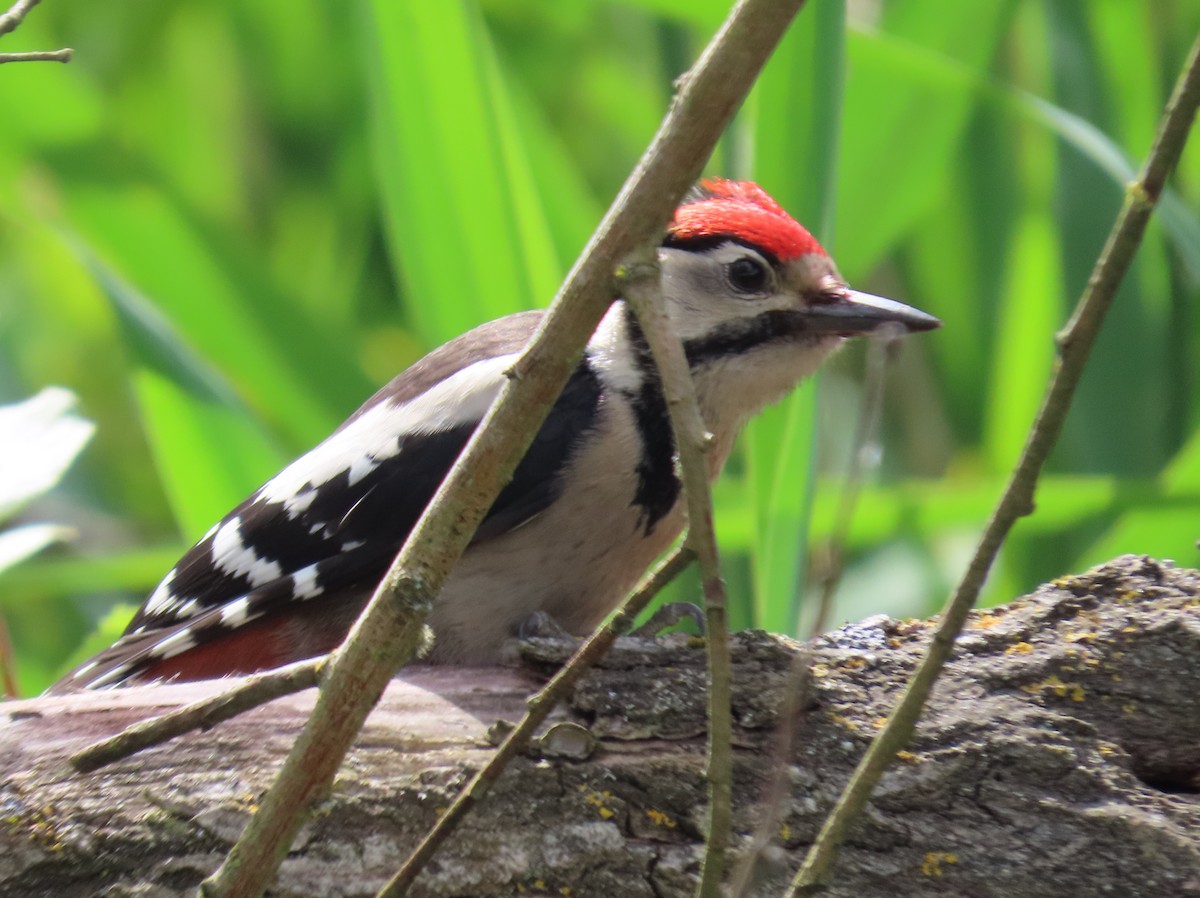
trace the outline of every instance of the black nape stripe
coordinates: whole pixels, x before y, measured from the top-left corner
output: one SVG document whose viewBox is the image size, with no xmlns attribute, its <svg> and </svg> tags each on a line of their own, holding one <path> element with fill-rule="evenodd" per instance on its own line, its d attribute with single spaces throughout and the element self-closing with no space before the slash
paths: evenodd
<svg viewBox="0 0 1200 898">
<path fill-rule="evenodd" d="M 808 317 L 802 312 L 783 310 L 771 310 L 751 318 L 728 323 L 704 336 L 685 341 L 684 347 L 689 366 L 694 368 L 721 358 L 727 358 L 747 352 L 757 347 L 771 342 L 816 340 L 825 335 L 818 334 L 806 335 Z"/>
<path fill-rule="evenodd" d="M 661 243 L 664 248 L 678 249 L 696 253 L 700 253 L 730 244 L 742 246 L 758 254 L 774 268 L 779 271 L 783 268 L 778 256 L 773 252 L 735 235 L 720 234 L 681 238 L 668 233 Z"/>
<path fill-rule="evenodd" d="M 631 402 L 642 443 L 642 454 L 637 468 L 638 482 L 633 503 L 642 509 L 639 521 L 646 535 L 651 534 L 659 521 L 668 514 L 678 500 L 681 487 L 674 468 L 675 444 L 658 371 L 645 336 L 632 310 L 626 306 L 625 313 L 627 336 L 634 351 L 634 362 L 643 380 L 638 392 L 626 391 L 625 395 Z"/>
</svg>

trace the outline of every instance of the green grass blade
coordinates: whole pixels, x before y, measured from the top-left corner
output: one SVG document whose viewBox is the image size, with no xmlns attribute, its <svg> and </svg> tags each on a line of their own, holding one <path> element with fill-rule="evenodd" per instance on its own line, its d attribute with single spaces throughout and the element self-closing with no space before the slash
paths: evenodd
<svg viewBox="0 0 1200 898">
<path fill-rule="evenodd" d="M 198 355 L 154 305 L 82 248 L 100 285 L 117 313 L 136 363 L 132 383 L 142 411 L 142 419 L 165 492 L 183 535 L 195 540 L 249 492 L 288 461 L 288 453 L 283 452 L 219 374 Z"/>
<path fill-rule="evenodd" d="M 816 0 L 807 16 L 799 17 L 764 72 L 753 94 L 753 174 L 758 180 L 821 239 L 831 241 L 842 100 L 846 9 L 842 0 Z M 818 394 L 816 383 L 811 383 L 750 423 L 744 439 L 746 472 L 754 510 L 755 533 L 750 562 L 754 624 L 781 632 L 795 631 L 807 551 Z"/>
<path fill-rule="evenodd" d="M 561 267 L 532 179 L 531 167 L 513 116 L 513 104 L 484 21 L 473 3 L 399 4 L 376 0 L 366 3 L 362 39 L 372 100 L 371 127 L 391 257 L 405 289 L 405 308 L 422 335 L 432 343 L 444 341 L 485 320 L 548 301 L 557 286 Z"/>
</svg>

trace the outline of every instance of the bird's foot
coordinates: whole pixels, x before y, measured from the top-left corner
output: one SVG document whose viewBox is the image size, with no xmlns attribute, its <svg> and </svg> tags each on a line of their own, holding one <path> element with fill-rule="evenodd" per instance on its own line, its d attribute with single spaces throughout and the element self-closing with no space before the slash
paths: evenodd
<svg viewBox="0 0 1200 898">
<path fill-rule="evenodd" d="M 692 602 L 671 602 L 660 606 L 642 625 L 631 632 L 629 636 L 635 638 L 654 638 L 670 628 L 678 625 L 687 619 L 691 621 L 700 635 L 705 633 L 705 614 L 702 608 Z"/>
<path fill-rule="evenodd" d="M 506 644 L 503 653 L 506 658 L 562 663 L 574 653 L 581 640 L 567 631 L 554 617 L 546 612 L 539 610 L 529 614 L 518 623 L 512 638 Z"/>
</svg>

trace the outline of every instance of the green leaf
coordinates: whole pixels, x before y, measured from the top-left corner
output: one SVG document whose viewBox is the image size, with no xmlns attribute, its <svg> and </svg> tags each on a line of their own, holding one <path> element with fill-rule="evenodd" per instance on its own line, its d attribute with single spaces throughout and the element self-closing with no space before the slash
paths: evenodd
<svg viewBox="0 0 1200 898">
<path fill-rule="evenodd" d="M 117 313 L 137 364 L 132 378 L 147 435 L 166 494 L 182 533 L 191 540 L 197 538 L 289 459 L 222 376 L 201 358 L 148 299 L 81 248 L 95 276 Z"/>
<path fill-rule="evenodd" d="M 366 3 L 362 39 L 372 100 L 371 126 L 378 179 L 382 192 L 390 254 L 405 289 L 405 309 L 423 336 L 431 343 L 442 342 L 477 324 L 517 310 L 545 304 L 556 291 L 563 267 L 557 256 L 530 160 L 514 116 L 514 104 L 484 21 L 474 3 L 401 4 L 376 0 Z"/>
<path fill-rule="evenodd" d="M 820 239 L 831 241 L 842 101 L 846 12 L 842 0 L 815 0 L 808 15 L 799 17 L 767 66 L 751 100 L 752 116 L 753 174 L 793 215 L 808 223 Z M 747 476 L 754 510 L 755 531 L 751 548 L 754 624 L 782 632 L 795 632 L 807 551 L 818 391 L 814 382 L 750 422 L 744 440 Z"/>
<path fill-rule="evenodd" d="M 259 266 L 239 258 L 210 233 L 180 201 L 154 184 L 117 182 L 110 184 L 83 183 L 73 190 L 74 248 L 92 269 L 98 261 L 137 289 L 204 362 L 204 367 L 219 375 L 292 449 L 305 449 L 326 435 L 356 403 L 369 395 L 344 335 L 308 320 L 275 291 Z"/>
</svg>

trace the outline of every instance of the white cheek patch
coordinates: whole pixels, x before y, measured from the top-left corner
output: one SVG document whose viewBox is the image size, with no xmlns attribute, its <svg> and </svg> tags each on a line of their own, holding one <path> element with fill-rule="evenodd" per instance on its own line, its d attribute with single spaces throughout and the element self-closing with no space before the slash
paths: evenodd
<svg viewBox="0 0 1200 898">
<path fill-rule="evenodd" d="M 258 556 L 253 549 L 243 543 L 240 532 L 240 519 L 235 517 L 222 525 L 213 538 L 211 551 L 214 563 L 220 569 L 232 575 L 246 577 L 252 586 L 256 587 L 279 579 L 282 575 L 281 567 L 277 562 Z"/>
<path fill-rule="evenodd" d="M 440 382 L 413 400 L 399 405 L 384 401 L 370 408 L 339 431 L 286 468 L 261 488 L 256 498 L 260 501 L 282 503 L 292 518 L 306 510 L 313 500 L 314 490 L 344 474 L 353 486 L 383 462 L 400 454 L 405 435 L 436 433 L 481 420 L 504 383 L 504 373 L 518 358 L 518 354 L 509 354 L 473 363 Z"/>
</svg>

